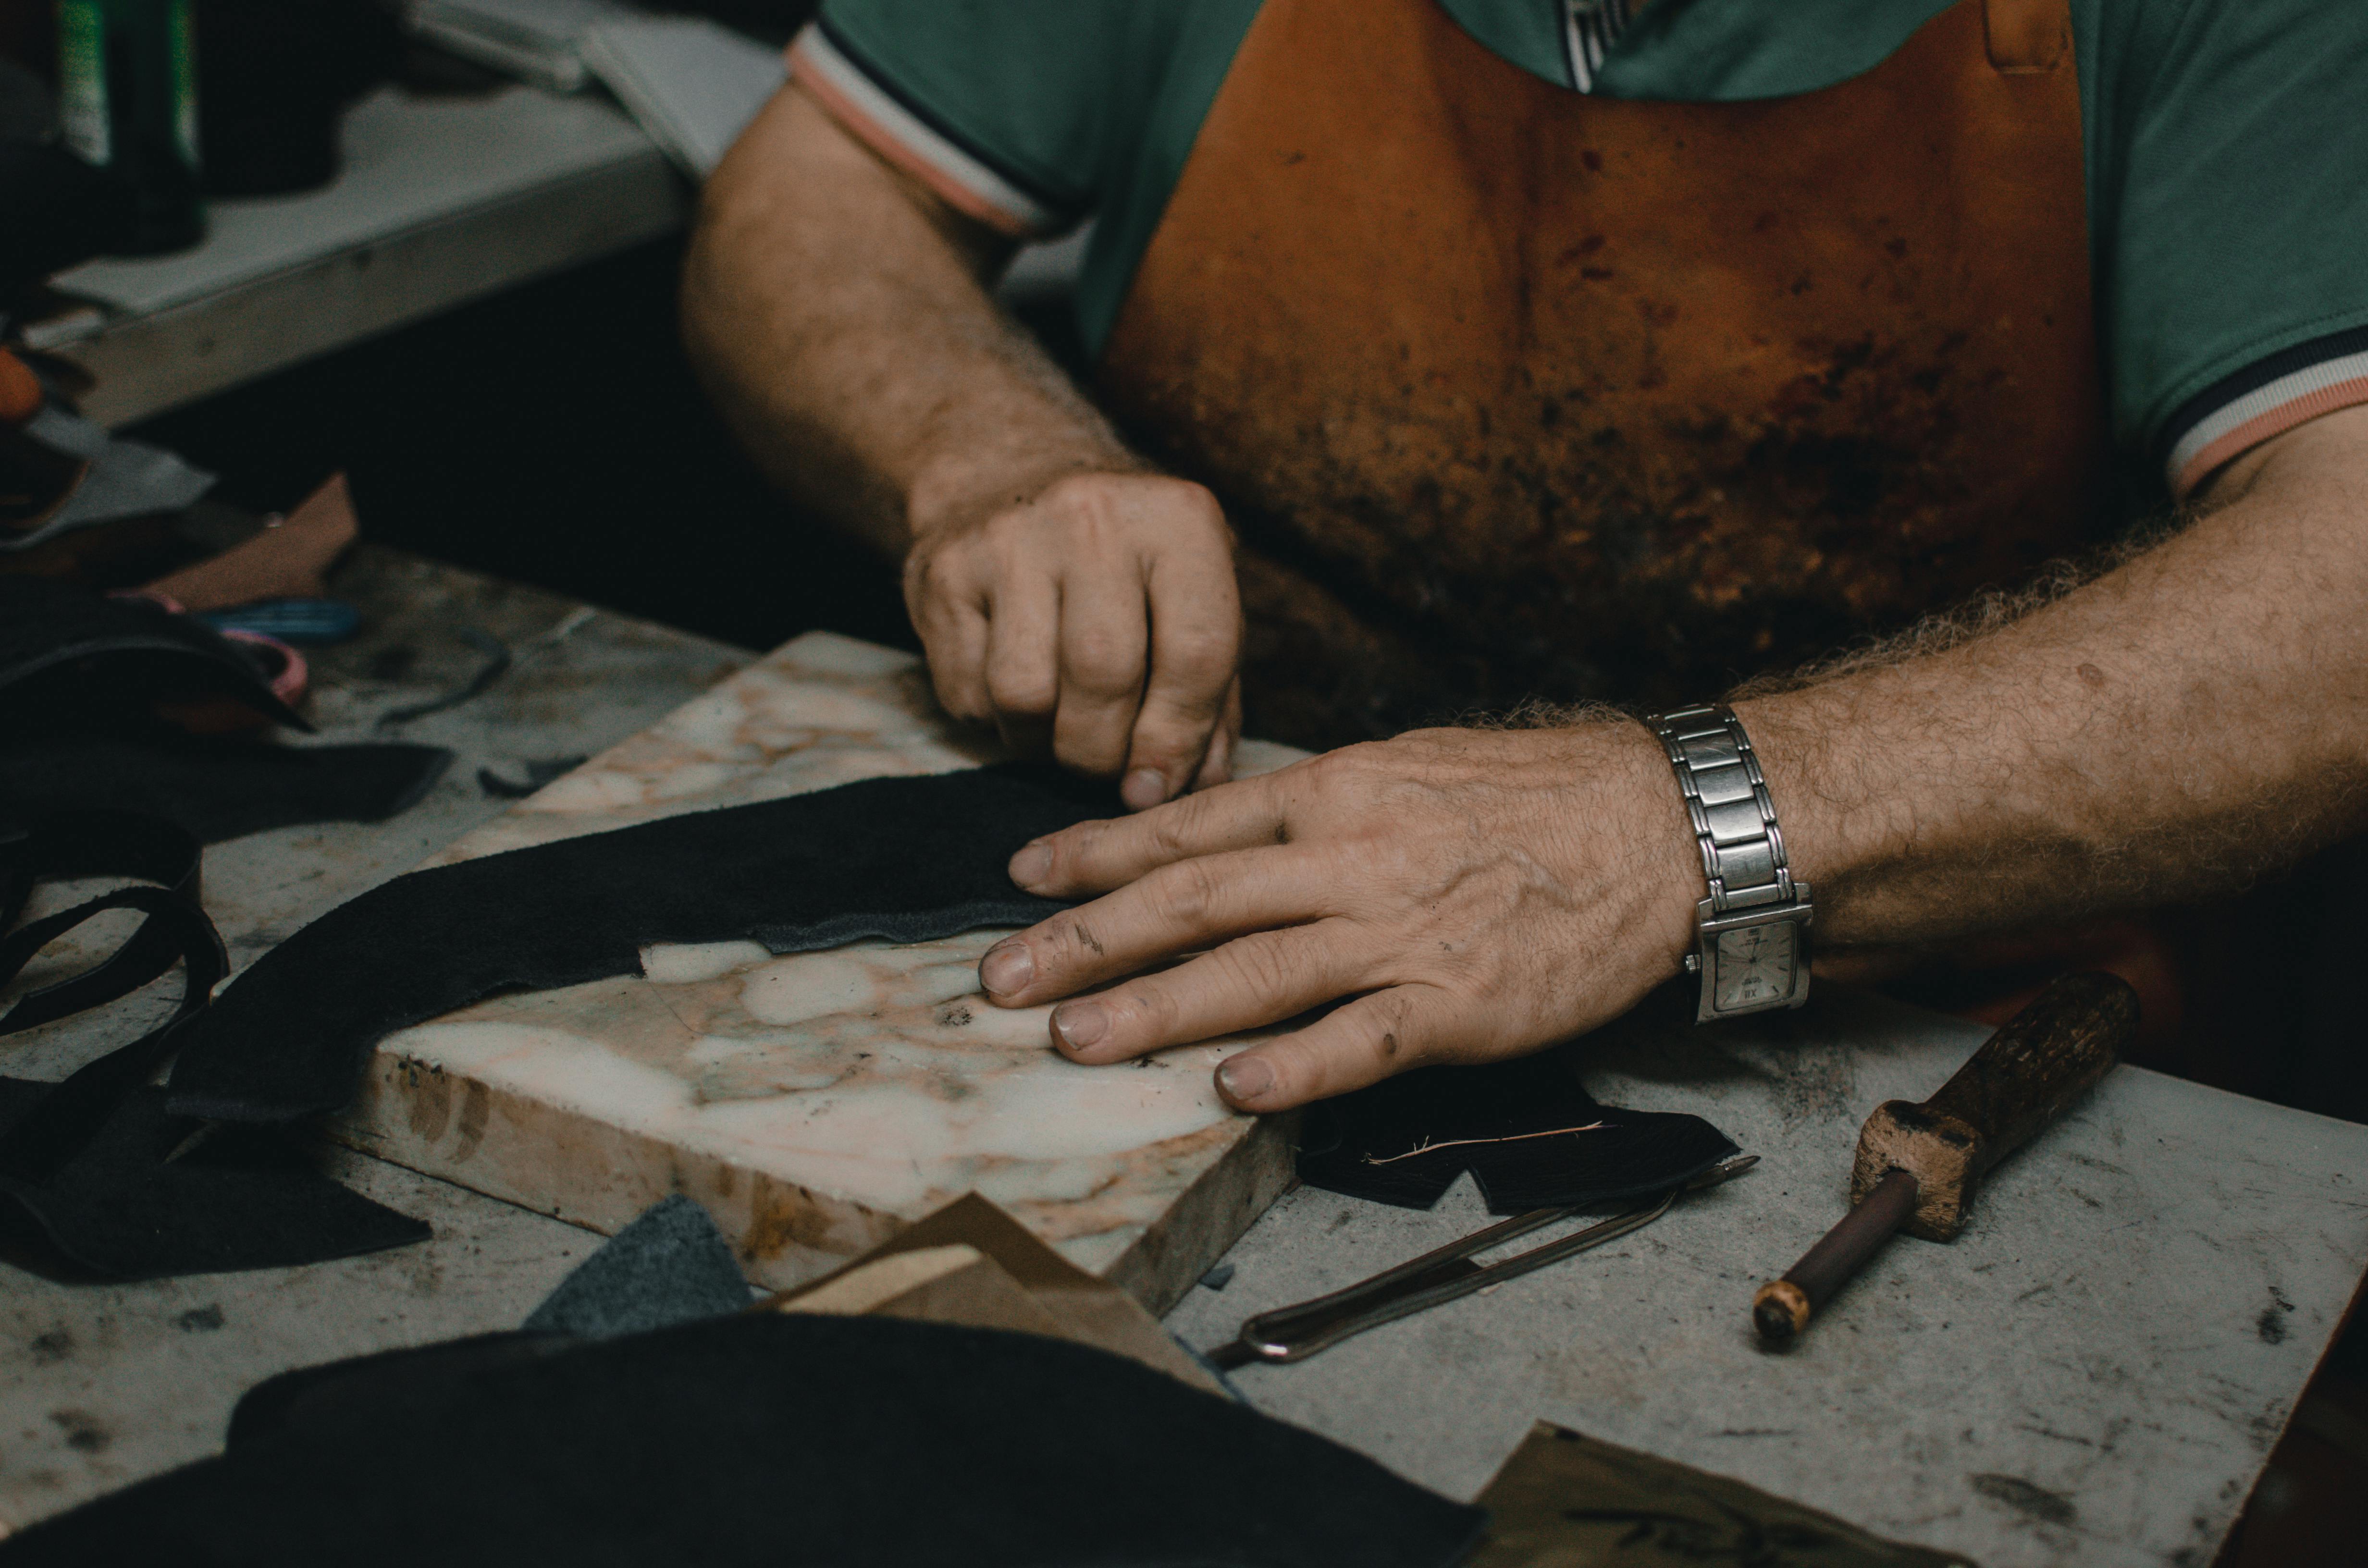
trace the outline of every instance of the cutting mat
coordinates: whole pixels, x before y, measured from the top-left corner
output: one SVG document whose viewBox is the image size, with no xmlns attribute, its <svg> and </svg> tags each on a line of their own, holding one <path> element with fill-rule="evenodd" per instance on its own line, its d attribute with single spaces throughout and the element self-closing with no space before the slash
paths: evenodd
<svg viewBox="0 0 2368 1568">
<path fill-rule="evenodd" d="M 1253 1035 L 1178 1049 L 1121 1067 L 1078 1067 L 1049 1049 L 1045 1008 L 1001 1010 L 979 995 L 973 968 L 999 931 L 904 947 L 874 942 L 777 959 L 752 942 L 645 949 L 643 973 L 488 1001 L 390 1037 L 376 1050 L 364 1092 L 332 1131 L 364 1152 L 602 1232 L 613 1232 L 659 1199 L 681 1191 L 707 1206 L 757 1282 L 786 1288 L 837 1265 L 966 1190 L 988 1195 L 1072 1259 L 1164 1312 L 1280 1194 L 1291 1175 L 1287 1126 L 1232 1113 L 1214 1096 L 1212 1069 Z M 647 730 L 572 771 L 434 858 L 436 865 L 689 812 L 754 802 L 879 776 L 939 773 L 994 760 L 996 750 L 938 715 L 918 658 L 825 632 L 791 642 Z M 1247 742 L 1239 768 L 1264 772 L 1302 754 Z"/>
</svg>

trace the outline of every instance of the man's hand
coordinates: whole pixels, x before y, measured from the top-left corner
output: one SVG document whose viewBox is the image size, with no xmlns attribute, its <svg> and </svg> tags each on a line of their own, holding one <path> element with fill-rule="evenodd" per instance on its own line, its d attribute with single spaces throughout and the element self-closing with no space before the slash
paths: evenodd
<svg viewBox="0 0 2368 1568">
<path fill-rule="evenodd" d="M 1069 472 L 1035 490 L 917 528 L 903 574 L 906 603 L 925 647 L 939 701 L 954 717 L 991 722 L 1019 750 L 1049 751 L 1061 763 L 1088 774 L 1121 778 L 1121 799 L 1138 812 L 1226 778 L 1241 720 L 1236 663 L 1243 631 L 1228 528 L 1215 499 L 1199 485 L 1146 472 Z"/>
<path fill-rule="evenodd" d="M 1346 997 L 1353 998 L 1292 1032 L 1233 1057 L 1218 1072 L 1219 1091 L 1238 1109 L 1271 1112 L 1349 1090 L 1417 1065 L 1514 1056 L 1607 1022 L 1680 969 L 1702 883 L 1699 857 L 1663 752 L 1640 726 L 1602 722 L 1541 731 L 1429 730 L 1312 758 L 1277 773 L 1213 789 L 1128 819 L 1085 824 L 1023 847 L 1010 864 L 1019 885 L 1051 896 L 1105 895 L 997 944 L 982 960 L 981 980 L 992 1000 L 1009 1006 L 1042 1004 L 1186 952 L 1201 956 L 1053 1010 L 1053 1040 L 1073 1061 L 1107 1064 L 1171 1045 L 1278 1022 Z"/>
</svg>

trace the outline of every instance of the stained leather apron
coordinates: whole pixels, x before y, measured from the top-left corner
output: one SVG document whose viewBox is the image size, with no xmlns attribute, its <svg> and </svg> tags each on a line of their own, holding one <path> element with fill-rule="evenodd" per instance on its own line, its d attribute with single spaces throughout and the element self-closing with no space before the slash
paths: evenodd
<svg viewBox="0 0 2368 1568">
<path fill-rule="evenodd" d="M 1123 303 L 1101 367 L 1110 403 L 1159 456 L 1218 491 L 1241 528 L 1253 729 L 1304 744 L 1329 744 L 1521 698 L 1689 700 L 1946 606 L 1986 585 L 2011 585 L 2093 534 L 2104 439 L 2091 325 L 2079 104 L 2066 0 L 1960 0 L 1866 75 L 1793 98 L 1722 103 L 1614 101 L 1563 90 L 1488 52 L 1429 0 L 1268 0 L 1246 37 Z"/>
</svg>

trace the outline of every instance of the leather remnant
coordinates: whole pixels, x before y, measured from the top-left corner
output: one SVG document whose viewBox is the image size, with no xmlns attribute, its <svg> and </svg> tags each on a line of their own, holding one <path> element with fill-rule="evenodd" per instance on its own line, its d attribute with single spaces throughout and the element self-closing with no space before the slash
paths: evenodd
<svg viewBox="0 0 2368 1568">
<path fill-rule="evenodd" d="M 1142 1568 L 1224 1563 L 1235 1568 L 1449 1568 L 1479 1537 L 1484 1513 L 1408 1483 L 1352 1450 L 1118 1356 L 1038 1335 L 882 1318 L 757 1312 L 593 1342 L 555 1335 L 488 1335 L 290 1373 L 259 1385 L 238 1405 L 226 1450 L 32 1526 L 6 1543 L 7 1561 L 23 1568 L 144 1558 L 159 1540 L 202 1562 L 480 1565 L 699 1563 L 716 1568 L 833 1568 L 850 1563 L 1021 1568 L 1054 1563 Z"/>
<path fill-rule="evenodd" d="M 1512 1215 L 1542 1208 L 1611 1209 L 1665 1193 L 1739 1152 L 1735 1142 L 1698 1116 L 1604 1107 L 1587 1093 L 1567 1063 L 1552 1052 L 1506 1062 L 1420 1069 L 1308 1108 L 1297 1172 L 1307 1185 L 1399 1207 L 1428 1209 L 1468 1169 L 1496 1214 Z"/>
<path fill-rule="evenodd" d="M 1037 765 L 1007 765 L 932 777 L 879 778 L 756 804 L 691 813 L 411 872 L 334 909 L 266 953 L 188 1027 L 169 1085 L 175 1113 L 239 1121 L 284 1121 L 338 1108 L 357 1091 L 372 1045 L 388 1034 L 500 993 L 550 989 L 637 971 L 644 945 L 752 940 L 779 954 L 821 949 L 864 938 L 923 941 L 981 926 L 1031 924 L 1068 905 L 1020 892 L 1007 875 L 1008 858 L 1030 839 L 1119 810 L 1110 788 Z"/>
<path fill-rule="evenodd" d="M 0 929 L 11 923 L 36 881 L 102 872 L 142 877 L 165 885 L 126 886 L 9 931 L 0 941 L 0 987 L 43 949 L 100 914 L 132 909 L 145 917 L 131 937 L 91 969 L 24 995 L 0 1020 L 1 1035 L 117 1002 L 177 965 L 182 970 L 180 1003 L 165 1019 L 52 1084 L 0 1076 L 0 1226 L 35 1243 L 17 1261 L 48 1264 L 73 1278 L 139 1278 L 305 1264 L 426 1239 L 427 1226 L 354 1193 L 317 1173 L 310 1155 L 267 1129 L 220 1129 L 168 1112 L 151 1079 L 229 968 L 221 938 L 196 900 L 199 854 L 194 839 L 167 823 L 95 811 L 38 823 L 0 841 Z"/>
</svg>

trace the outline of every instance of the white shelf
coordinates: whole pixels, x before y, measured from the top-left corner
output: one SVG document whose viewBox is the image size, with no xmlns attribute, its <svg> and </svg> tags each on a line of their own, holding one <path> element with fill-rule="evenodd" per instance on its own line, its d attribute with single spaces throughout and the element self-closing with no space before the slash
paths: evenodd
<svg viewBox="0 0 2368 1568">
<path fill-rule="evenodd" d="M 299 196 L 211 202 L 208 239 L 190 252 L 154 259 L 95 261 L 57 275 L 51 287 L 97 308 L 59 321 L 30 340 L 82 365 L 97 381 L 84 404 L 92 418 L 119 426 L 550 272 L 595 258 L 678 227 L 689 210 L 689 189 L 645 135 L 613 104 L 596 95 L 560 97 L 517 85 L 483 97 L 419 97 L 387 88 L 354 107 L 345 123 L 341 174 L 328 187 Z"/>
</svg>

